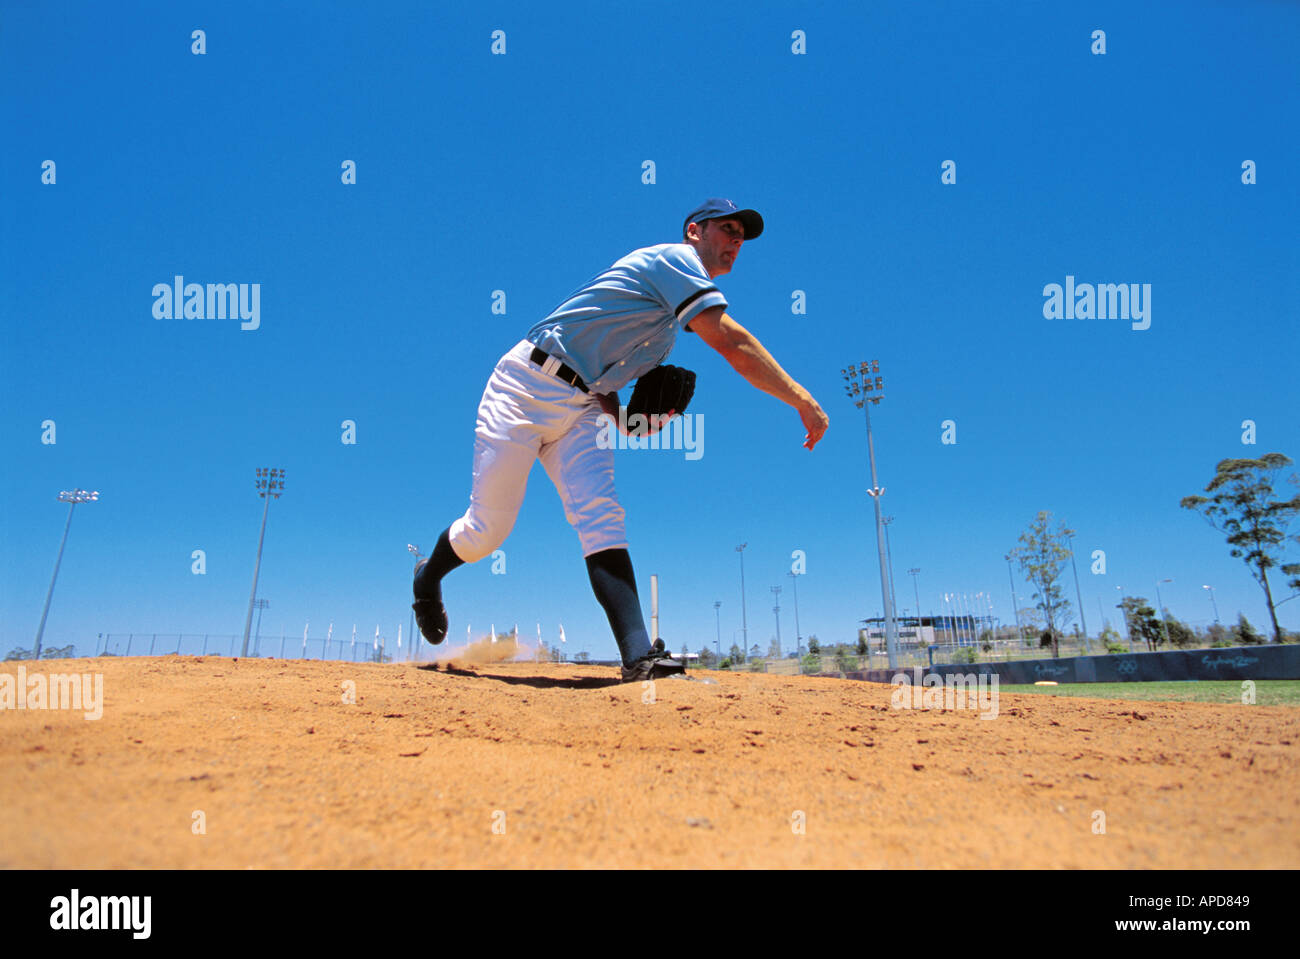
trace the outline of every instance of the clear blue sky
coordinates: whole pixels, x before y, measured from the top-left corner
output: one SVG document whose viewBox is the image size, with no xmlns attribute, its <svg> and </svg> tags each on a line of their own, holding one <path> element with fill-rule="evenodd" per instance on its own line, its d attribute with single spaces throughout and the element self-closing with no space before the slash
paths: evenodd
<svg viewBox="0 0 1300 959">
<path fill-rule="evenodd" d="M 620 452 L 616 471 L 647 617 L 650 573 L 660 573 L 663 634 L 674 648 L 712 644 L 719 599 L 724 650 L 742 623 L 737 543 L 745 552 L 750 640 L 765 647 L 775 630 L 771 586 L 782 585 L 782 639 L 794 636 L 788 572 L 792 550 L 806 551 L 798 608 L 802 634 L 844 641 L 881 608 L 862 416 L 843 395 L 841 366 L 878 358 L 888 396 L 873 416 L 900 606 L 913 607 L 913 566 L 927 612 L 945 591 L 992 592 L 996 615 L 1011 620 L 1006 552 L 1041 508 L 1075 527 L 1080 557 L 1105 549 L 1107 575 L 1080 570 L 1090 632 L 1118 586 L 1153 599 L 1156 579 L 1172 612 L 1197 624 L 1213 618 L 1203 583 L 1214 584 L 1222 617 L 1267 624 L 1262 592 L 1216 532 L 1177 502 L 1204 487 L 1220 458 L 1299 452 L 1296 58 L 1300 6 L 1260 3 L 1064 4 L 363 4 L 7 3 L 0 23 L 3 366 L 3 581 L 0 650 L 32 643 L 65 517 L 60 489 L 100 489 L 103 500 L 77 509 L 44 641 L 88 651 L 98 632 L 241 632 L 261 511 L 252 483 L 257 465 L 287 468 L 287 494 L 272 506 L 262 570 L 263 633 L 394 633 L 409 622 L 409 541 L 427 548 L 467 503 L 476 402 L 495 360 L 574 287 L 632 248 L 678 239 L 681 217 L 707 195 L 761 210 L 768 226 L 720 283 L 733 312 L 827 408 L 831 431 L 809 454 L 796 413 L 753 389 L 697 339 L 682 337 L 670 361 L 697 370 L 705 454 Z M 538 465 L 500 576 L 486 562 L 454 572 L 446 584 L 452 636 L 515 624 L 608 658 L 616 651 L 555 492 Z M 155 320 L 151 289 L 179 274 L 196 283 L 261 283 L 261 329 L 243 332 L 235 320 Z M 1152 327 L 1136 332 L 1123 320 L 1044 320 L 1044 285 L 1078 282 L 1152 284 Z M 1282 625 L 1300 629 L 1299 600 L 1281 607 Z M 791 315 L 793 290 L 807 291 L 807 315 Z M 1258 445 L 1241 444 L 1243 419 L 1256 421 Z M 357 162 L 357 185 L 340 183 L 342 161 Z M 1092 30 L 1106 30 L 1106 55 L 1090 53 Z M 190 53 L 193 29 L 206 30 L 206 55 Z M 357 444 L 339 442 L 344 419 L 357 422 Z M 192 550 L 206 551 L 207 574 L 191 574 Z M 1257 163 L 1257 185 L 1241 184 L 1242 161 Z M 957 422 L 957 444 L 941 444 L 942 421 Z M 956 161 L 957 184 L 940 184 L 943 161 Z M 507 291 L 507 315 L 491 313 L 495 289 Z M 806 31 L 807 54 L 791 53 L 792 31 Z M 506 31 L 506 55 L 490 54 L 495 29 Z M 44 160 L 57 163 L 57 184 L 40 183 Z M 56 445 L 40 443 L 45 419 L 56 421 Z M 642 161 L 656 162 L 657 183 L 641 183 Z"/>
</svg>

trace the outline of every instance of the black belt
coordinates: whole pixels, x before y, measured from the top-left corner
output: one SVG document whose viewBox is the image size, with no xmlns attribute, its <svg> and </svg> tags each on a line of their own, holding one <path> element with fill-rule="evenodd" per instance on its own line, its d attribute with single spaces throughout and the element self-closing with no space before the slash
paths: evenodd
<svg viewBox="0 0 1300 959">
<path fill-rule="evenodd" d="M 577 373 L 570 367 L 565 364 L 561 363 L 554 373 L 556 377 L 584 393 L 588 393 L 589 389 Z M 541 367 L 551 356 L 540 348 L 535 346 L 530 356 L 531 361 Z"/>
</svg>

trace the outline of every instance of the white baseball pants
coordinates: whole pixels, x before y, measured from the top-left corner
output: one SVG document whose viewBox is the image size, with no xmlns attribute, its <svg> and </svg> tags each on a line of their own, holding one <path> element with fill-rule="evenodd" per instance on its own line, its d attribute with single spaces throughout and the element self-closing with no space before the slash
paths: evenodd
<svg viewBox="0 0 1300 959">
<path fill-rule="evenodd" d="M 584 557 L 606 549 L 627 548 L 623 514 L 614 485 L 614 449 L 601 449 L 597 444 L 601 408 L 595 395 L 573 388 L 529 360 L 534 344 L 524 339 L 501 358 L 487 382 L 477 413 L 470 508 L 450 526 L 449 542 L 456 555 L 467 563 L 486 557 L 505 541 L 513 526 L 524 498 L 527 480 L 534 460 L 540 458 L 563 503 L 566 518 L 578 533 Z"/>
</svg>

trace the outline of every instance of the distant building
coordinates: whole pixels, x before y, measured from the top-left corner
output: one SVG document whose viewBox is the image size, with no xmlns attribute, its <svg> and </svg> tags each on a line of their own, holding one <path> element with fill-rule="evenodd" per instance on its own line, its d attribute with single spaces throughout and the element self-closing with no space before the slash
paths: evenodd
<svg viewBox="0 0 1300 959">
<path fill-rule="evenodd" d="M 925 647 L 931 645 L 975 645 L 984 630 L 993 630 L 991 618 L 968 615 L 946 616 L 895 617 L 899 645 L 906 647 Z M 883 648 L 886 642 L 885 621 L 883 617 L 860 620 L 859 638 L 866 641 L 869 646 Z"/>
</svg>

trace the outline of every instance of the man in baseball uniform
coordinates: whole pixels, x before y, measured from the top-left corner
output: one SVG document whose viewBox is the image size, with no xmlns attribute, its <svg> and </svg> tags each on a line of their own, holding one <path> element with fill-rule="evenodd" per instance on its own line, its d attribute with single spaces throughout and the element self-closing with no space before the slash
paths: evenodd
<svg viewBox="0 0 1300 959">
<path fill-rule="evenodd" d="M 489 378 L 478 408 L 470 501 L 467 511 L 443 531 L 431 556 L 416 565 L 413 604 L 420 630 L 430 643 L 442 643 L 449 626 L 441 594 L 441 579 L 457 566 L 489 556 L 506 539 L 518 515 L 532 463 L 539 458 L 561 497 L 568 521 L 577 531 L 596 598 L 605 611 L 621 653 L 625 683 L 683 673 L 685 664 L 671 658 L 658 638 L 652 646 L 643 618 L 614 480 L 614 451 L 610 443 L 598 443 L 603 408 L 598 394 L 612 394 L 660 364 L 672 350 L 679 330 L 696 333 L 753 385 L 796 409 L 806 431 L 803 445 L 811 450 L 828 429 L 828 417 L 808 391 L 791 378 L 756 338 L 725 312 L 727 302 L 712 280 L 732 270 L 744 241 L 756 239 L 764 228 L 759 213 L 713 197 L 685 217 L 682 242 L 658 244 L 632 251 L 571 294 L 499 361 Z"/>
</svg>

